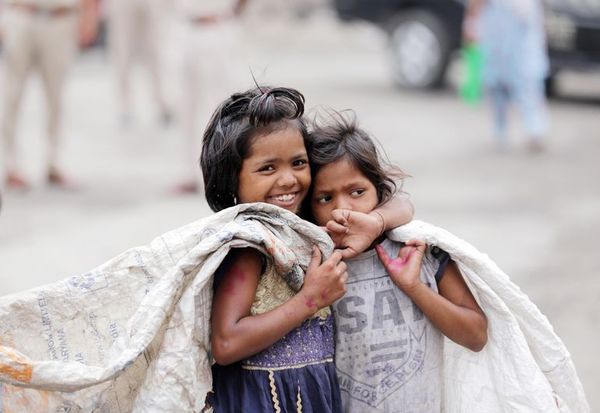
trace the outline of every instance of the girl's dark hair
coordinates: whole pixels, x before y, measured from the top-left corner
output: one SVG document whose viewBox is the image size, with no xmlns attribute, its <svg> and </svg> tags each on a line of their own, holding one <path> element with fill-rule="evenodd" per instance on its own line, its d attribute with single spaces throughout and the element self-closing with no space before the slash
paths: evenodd
<svg viewBox="0 0 600 413">
<path fill-rule="evenodd" d="M 305 122 L 302 117 L 304 113 L 304 96 L 296 89 L 277 87 L 258 86 L 245 92 L 234 94 L 220 104 L 213 114 L 204 133 L 200 163 L 203 175 L 206 199 L 212 211 L 218 211 L 235 205 L 238 191 L 239 175 L 243 161 L 247 156 L 254 137 L 261 135 L 268 134 L 291 125 L 297 127 L 303 138 L 308 153 L 310 149 L 310 139 Z"/>
<path fill-rule="evenodd" d="M 339 112 L 328 110 L 329 120 L 325 123 L 316 121 L 311 134 L 312 147 L 309 153 L 313 182 L 316 174 L 323 166 L 344 158 L 350 161 L 376 188 L 379 204 L 389 201 L 400 188 L 397 185 L 396 181 L 409 177 L 401 169 L 393 165 L 387 160 L 387 155 L 384 159 L 385 152 L 377 147 L 374 141 L 365 130 L 359 128 L 354 112 L 350 111 Z"/>
</svg>

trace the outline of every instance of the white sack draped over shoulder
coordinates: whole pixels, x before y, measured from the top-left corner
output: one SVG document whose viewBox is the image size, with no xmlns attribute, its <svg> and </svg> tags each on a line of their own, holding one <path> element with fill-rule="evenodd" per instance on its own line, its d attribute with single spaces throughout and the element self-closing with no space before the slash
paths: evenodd
<svg viewBox="0 0 600 413">
<path fill-rule="evenodd" d="M 86 274 L 22 293 L 0 298 L 0 412 L 200 412 L 212 383 L 210 364 L 210 319 L 213 274 L 232 247 L 253 247 L 272 257 L 279 272 L 296 291 L 302 286 L 304 271 L 310 262 L 312 245 L 318 245 L 326 257 L 333 251 L 331 241 L 324 231 L 289 212 L 268 204 L 242 204 L 162 235 L 146 246 L 131 249 Z M 388 233 L 391 239 L 420 238 L 447 251 L 457 263 L 478 299 L 489 320 L 488 344 L 481 353 L 473 353 L 446 340 L 445 345 L 444 411 L 448 413 L 497 412 L 558 412 L 587 413 L 589 408 L 568 352 L 543 315 L 491 260 L 467 243 L 432 225 L 416 221 Z"/>
<path fill-rule="evenodd" d="M 210 351 L 210 314 L 212 302 L 212 276 L 231 248 L 251 246 L 272 257 L 277 270 L 293 289 L 299 290 L 312 254 L 312 245 L 318 245 L 326 257 L 334 250 L 331 240 L 323 230 L 287 211 L 267 204 L 241 204 L 162 235 L 146 246 L 131 249 L 86 274 L 21 293 L 0 298 L 0 412 L 94 412 L 111 413 L 140 412 L 181 413 L 202 411 L 207 393 L 212 387 Z"/>
<path fill-rule="evenodd" d="M 466 281 L 488 319 L 488 342 L 481 352 L 475 353 L 446 339 L 444 345 L 444 411 L 448 413 L 460 412 L 469 413 L 473 412 L 498 413 L 502 412 L 589 413 L 590 409 L 569 352 L 554 331 L 548 320 L 531 301 L 490 258 L 465 241 L 436 226 L 416 220 L 408 224 L 390 231 L 388 237 L 397 241 L 420 239 L 431 245 L 435 245 L 446 251 L 457 264 Z"/>
</svg>

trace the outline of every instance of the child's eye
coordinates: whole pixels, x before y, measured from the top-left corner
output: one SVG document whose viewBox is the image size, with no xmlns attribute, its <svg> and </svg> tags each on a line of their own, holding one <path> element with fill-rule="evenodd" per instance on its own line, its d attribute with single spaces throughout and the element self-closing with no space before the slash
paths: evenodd
<svg viewBox="0 0 600 413">
<path fill-rule="evenodd" d="M 325 204 L 331 201 L 332 197 L 329 195 L 321 195 L 316 198 L 317 202 L 321 204 Z"/>
<path fill-rule="evenodd" d="M 303 166 L 308 164 L 308 160 L 306 159 L 298 159 L 293 162 L 293 166 L 297 167 L 298 166 Z"/>
<path fill-rule="evenodd" d="M 352 196 L 357 197 L 363 194 L 366 191 L 363 189 L 356 189 L 351 192 L 351 194 Z"/>
<path fill-rule="evenodd" d="M 274 166 L 272 165 L 263 165 L 259 170 L 259 172 L 270 172 L 275 170 Z"/>
</svg>

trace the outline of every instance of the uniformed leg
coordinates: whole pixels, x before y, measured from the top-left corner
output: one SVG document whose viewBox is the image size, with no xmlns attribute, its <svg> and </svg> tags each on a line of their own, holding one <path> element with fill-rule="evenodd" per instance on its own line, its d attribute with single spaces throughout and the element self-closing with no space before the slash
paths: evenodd
<svg viewBox="0 0 600 413">
<path fill-rule="evenodd" d="M 34 53 L 33 31 L 34 17 L 22 11 L 9 9 L 8 7 L 4 10 L 5 18 L 3 44 L 4 62 L 2 130 L 2 139 L 6 172 L 6 186 L 26 188 L 28 184 L 22 176 L 18 167 L 15 139 L 18 116 L 25 85 L 28 76 L 32 68 Z"/>
<path fill-rule="evenodd" d="M 179 86 L 180 96 L 177 116 L 184 139 L 185 144 L 184 149 L 184 177 L 181 184 L 177 186 L 176 191 L 184 193 L 191 193 L 199 191 L 200 173 L 197 160 L 199 156 L 195 157 L 195 153 L 197 149 L 194 143 L 197 139 L 201 139 L 198 129 L 197 115 L 198 111 L 198 97 L 201 92 L 199 85 L 198 72 L 199 73 L 202 56 L 195 47 L 194 29 L 190 29 L 185 38 L 186 43 L 183 50 L 179 70 L 180 75 L 179 80 Z M 185 22 L 182 24 L 189 24 Z"/>
<path fill-rule="evenodd" d="M 48 178 L 52 183 L 62 184 L 60 175 L 59 160 L 59 153 L 63 104 L 62 100 L 66 74 L 73 61 L 76 52 L 77 32 L 77 17 L 74 13 L 66 16 L 46 18 L 41 22 L 37 36 L 39 55 L 38 54 L 40 72 L 47 102 L 48 112 L 47 132 L 48 136 L 48 155 L 47 162 Z"/>
<path fill-rule="evenodd" d="M 236 32 L 232 21 L 212 27 L 198 27 L 191 30 L 186 47 L 186 58 L 183 72 L 185 81 L 182 86 L 182 94 L 183 98 L 181 108 L 182 126 L 186 141 L 185 154 L 187 158 L 186 167 L 188 177 L 181 189 L 199 190 L 201 184 L 201 176 L 198 159 L 200 154 L 203 131 L 217 105 L 233 91 L 234 77 L 231 68 L 237 67 L 237 60 L 234 52 L 235 46 Z"/>
<path fill-rule="evenodd" d="M 133 0 L 110 0 L 108 7 L 109 27 L 109 45 L 111 60 L 114 66 L 117 88 L 117 93 L 120 116 L 122 117 L 121 121 L 125 124 L 129 123 L 131 119 L 131 106 L 130 73 L 132 68 L 138 29 L 138 20 L 135 11 L 135 5 Z"/>
<path fill-rule="evenodd" d="M 161 121 L 165 124 L 170 123 L 171 117 L 169 106 L 166 97 L 164 81 L 164 62 L 163 58 L 164 52 L 165 22 L 165 8 L 163 4 L 155 0 L 150 0 L 143 5 L 143 13 L 144 37 L 148 62 L 152 84 L 152 90 L 160 112 Z"/>
</svg>

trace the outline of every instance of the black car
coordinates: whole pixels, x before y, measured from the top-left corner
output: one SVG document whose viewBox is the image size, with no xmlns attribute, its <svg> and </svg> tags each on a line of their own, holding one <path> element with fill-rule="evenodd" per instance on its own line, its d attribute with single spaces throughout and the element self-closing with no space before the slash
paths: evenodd
<svg viewBox="0 0 600 413">
<path fill-rule="evenodd" d="M 360 19 L 375 23 L 387 32 L 389 39 L 395 82 L 402 86 L 416 88 L 432 88 L 442 84 L 450 61 L 454 53 L 461 46 L 462 26 L 466 1 L 462 0 L 334 0 L 334 5 L 339 17 L 344 20 Z M 559 71 L 566 68 L 580 69 L 594 67 L 600 68 L 600 0 L 545 0 L 546 25 L 551 69 L 551 79 Z"/>
</svg>

